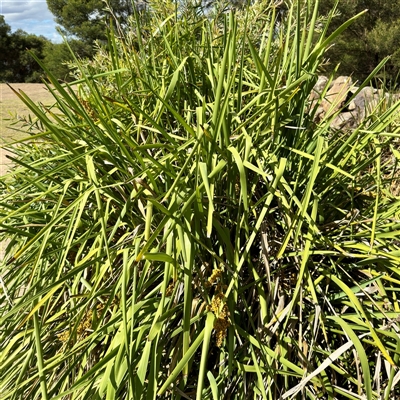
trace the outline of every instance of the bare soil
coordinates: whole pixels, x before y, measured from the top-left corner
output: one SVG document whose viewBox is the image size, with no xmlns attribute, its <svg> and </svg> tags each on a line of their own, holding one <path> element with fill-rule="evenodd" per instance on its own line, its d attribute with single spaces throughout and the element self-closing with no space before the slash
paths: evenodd
<svg viewBox="0 0 400 400">
<path fill-rule="evenodd" d="M 26 106 L 10 88 L 10 87 L 5 84 L 0 84 L 0 175 L 4 175 L 7 171 L 10 160 L 6 157 L 7 153 L 2 147 L 3 143 L 11 142 L 22 138 L 27 135 L 25 134 L 21 123 L 15 123 L 19 120 L 22 120 L 29 115 L 29 111 Z M 11 84 L 12 88 L 17 91 L 22 91 L 28 95 L 33 101 L 51 105 L 52 99 L 51 95 L 43 84 L 35 84 L 20 83 L 16 84 Z M 4 243 L 0 243 L 0 260 L 2 259 Z"/>
<path fill-rule="evenodd" d="M 20 91 L 20 90 L 24 92 L 29 96 L 37 101 L 41 101 L 45 100 L 49 98 L 49 94 L 44 84 L 40 83 L 13 83 L 9 85 L 15 90 Z M 7 84 L 0 84 L 1 91 L 1 100 L 6 101 L 15 99 L 15 95 L 12 91 Z"/>
<path fill-rule="evenodd" d="M 0 84 L 0 139 L 8 141 L 17 140 L 21 138 L 25 135 L 21 124 L 15 123 L 24 119 L 30 114 L 29 110 L 8 85 L 4 84 Z M 51 105 L 53 97 L 48 91 L 44 84 L 33 83 L 33 84 L 22 83 L 20 84 L 11 84 L 11 87 L 18 92 L 22 91 L 31 99 L 36 102 L 40 102 L 47 105 Z"/>
<path fill-rule="evenodd" d="M 17 122 L 18 120 L 22 120 L 30 114 L 28 109 L 25 105 L 12 90 L 10 87 L 5 84 L 0 84 L 0 146 L 6 142 L 9 142 L 23 138 L 26 135 L 23 130 L 22 124 Z M 12 88 L 17 91 L 21 91 L 28 95 L 32 100 L 46 104 L 51 103 L 52 99 L 51 95 L 43 84 L 34 83 L 30 84 L 24 83 L 18 83 L 16 84 L 11 84 Z M 6 166 L 9 160 L 5 157 L 7 153 L 0 147 L 0 175 L 3 175 L 6 171 Z"/>
</svg>

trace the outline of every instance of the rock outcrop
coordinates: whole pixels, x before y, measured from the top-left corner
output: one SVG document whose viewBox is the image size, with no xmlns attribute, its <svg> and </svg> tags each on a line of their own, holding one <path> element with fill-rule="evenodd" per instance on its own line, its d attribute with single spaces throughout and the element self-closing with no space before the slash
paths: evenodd
<svg viewBox="0 0 400 400">
<path fill-rule="evenodd" d="M 320 76 L 317 81 L 310 96 L 310 109 L 317 107 L 314 119 L 318 122 L 335 114 L 340 110 L 342 111 L 332 120 L 331 127 L 338 129 L 354 129 L 378 106 L 386 107 L 395 101 L 400 100 L 400 95 L 387 93 L 369 86 L 365 87 L 359 91 L 359 87 L 354 84 L 350 76 L 341 76 L 329 83 L 328 77 Z"/>
</svg>

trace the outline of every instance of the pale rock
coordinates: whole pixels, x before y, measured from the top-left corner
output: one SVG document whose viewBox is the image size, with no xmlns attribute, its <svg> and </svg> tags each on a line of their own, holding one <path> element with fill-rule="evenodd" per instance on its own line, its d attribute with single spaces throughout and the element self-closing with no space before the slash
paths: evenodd
<svg viewBox="0 0 400 400">
<path fill-rule="evenodd" d="M 324 100 L 320 98 L 328 82 L 328 78 L 324 76 L 320 76 L 310 95 L 310 110 L 314 109 L 319 104 L 319 106 L 314 115 L 314 119 L 317 123 L 324 119 L 337 113 L 330 126 L 335 129 L 355 129 L 378 105 L 382 104 L 383 110 L 395 102 L 400 100 L 400 94 L 389 94 L 371 87 L 365 87 L 358 93 L 359 88 L 353 85 L 351 77 L 345 76 L 341 76 L 334 80 L 327 91 Z M 353 95 L 354 97 L 346 107 L 346 103 Z"/>
<path fill-rule="evenodd" d="M 349 93 L 352 86 L 352 81 L 351 77 L 345 76 L 340 76 L 334 81 L 332 87 L 328 91 L 324 99 L 322 100 L 321 105 L 324 111 L 324 114 L 326 117 L 331 115 L 338 111 L 345 103 Z"/>
<path fill-rule="evenodd" d="M 331 128 L 339 130 L 340 129 L 351 129 L 356 127 L 357 121 L 357 114 L 351 111 L 347 111 L 349 112 L 344 112 L 337 115 L 334 119 L 331 124 L 330 123 Z"/>
</svg>

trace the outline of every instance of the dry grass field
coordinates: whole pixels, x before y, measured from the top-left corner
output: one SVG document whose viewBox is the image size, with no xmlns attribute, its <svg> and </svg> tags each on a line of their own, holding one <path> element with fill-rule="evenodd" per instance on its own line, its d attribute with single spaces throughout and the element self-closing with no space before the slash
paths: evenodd
<svg viewBox="0 0 400 400">
<path fill-rule="evenodd" d="M 22 123 L 16 121 L 22 120 L 29 115 L 29 111 L 25 105 L 6 84 L 0 84 L 0 146 L 5 143 L 20 139 L 25 136 Z M 10 85 L 16 90 L 20 90 L 27 94 L 31 98 L 38 102 L 45 103 L 43 104 L 51 103 L 52 97 L 49 93 L 44 85 L 35 83 L 31 84 L 23 83 Z M 5 151 L 0 147 L 0 174 L 4 174 L 6 166 L 8 160 L 5 156 Z"/>
<path fill-rule="evenodd" d="M 21 124 L 14 125 L 16 120 L 20 120 L 30 114 L 27 108 L 6 84 L 0 84 L 0 139 L 8 141 L 17 140 L 25 135 L 21 129 Z M 23 83 L 19 84 L 12 84 L 11 86 L 16 90 L 20 90 L 27 94 L 32 100 L 46 104 L 51 103 L 52 97 L 49 93 L 44 85 L 35 83 L 32 84 Z"/>
<path fill-rule="evenodd" d="M 2 144 L 23 138 L 25 135 L 23 129 L 22 123 L 15 123 L 19 120 L 22 120 L 29 115 L 29 111 L 25 105 L 6 84 L 0 84 L 0 175 L 6 174 L 7 169 L 7 165 L 9 161 L 6 156 L 6 151 L 2 148 Z M 46 104 L 50 102 L 51 104 L 52 97 L 43 84 L 30 84 L 22 83 L 20 84 L 12 84 L 12 87 L 17 90 L 21 90 L 27 94 L 36 101 Z M 0 257 L 1 257 L 3 244 L 0 243 Z"/>
</svg>

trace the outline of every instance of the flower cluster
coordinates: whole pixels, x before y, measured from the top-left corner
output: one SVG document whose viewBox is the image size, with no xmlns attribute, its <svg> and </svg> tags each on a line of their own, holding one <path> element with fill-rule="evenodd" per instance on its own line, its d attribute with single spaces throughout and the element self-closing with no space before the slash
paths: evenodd
<svg viewBox="0 0 400 400">
<path fill-rule="evenodd" d="M 209 307 L 214 314 L 216 318 L 214 322 L 214 327 L 216 334 L 216 343 L 218 347 L 221 347 L 224 340 L 227 334 L 227 330 L 230 325 L 229 316 L 229 311 L 225 299 L 225 297 L 222 292 L 218 292 L 220 293 L 215 294 Z"/>
<path fill-rule="evenodd" d="M 227 306 L 225 297 L 222 291 L 224 287 L 221 282 L 222 272 L 223 272 L 221 268 L 214 268 L 212 274 L 208 279 L 206 283 L 206 287 L 209 288 L 215 284 L 216 292 L 212 299 L 211 304 L 207 307 L 214 314 L 216 318 L 214 322 L 214 327 L 216 338 L 216 343 L 218 347 L 221 347 L 224 340 L 226 336 L 227 329 L 230 325 L 229 316 L 229 311 Z"/>
<path fill-rule="evenodd" d="M 80 322 L 76 330 L 76 337 L 78 341 L 82 340 L 87 337 L 89 332 L 91 331 L 93 318 L 93 312 L 91 309 L 86 312 L 84 316 Z M 58 339 L 65 344 L 70 340 L 71 332 L 70 330 L 66 330 L 57 335 Z M 98 304 L 96 308 L 98 314 L 100 314 L 104 307 L 104 304 Z"/>
</svg>

